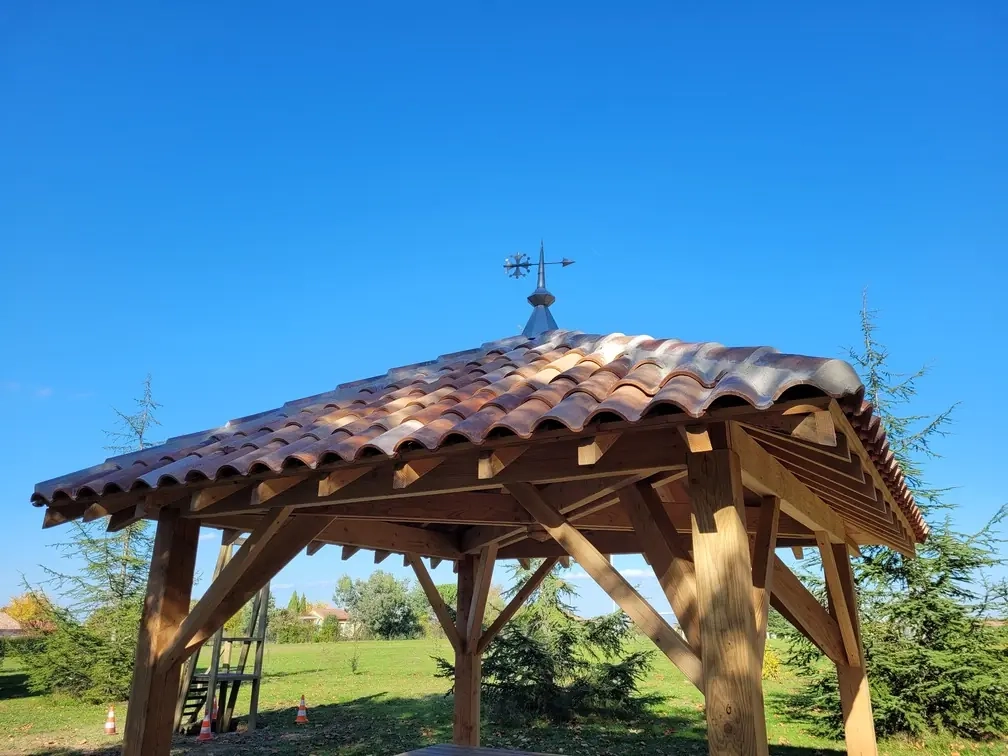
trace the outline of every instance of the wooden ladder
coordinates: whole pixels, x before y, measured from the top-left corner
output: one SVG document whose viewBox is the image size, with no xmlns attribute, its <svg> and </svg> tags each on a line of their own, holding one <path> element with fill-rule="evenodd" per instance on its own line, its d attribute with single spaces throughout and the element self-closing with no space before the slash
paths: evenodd
<svg viewBox="0 0 1008 756">
<path fill-rule="evenodd" d="M 212 729 L 217 732 L 226 732 L 232 729 L 233 714 L 241 682 L 251 682 L 251 691 L 248 730 L 254 730 L 256 725 L 269 599 L 269 582 L 253 598 L 251 614 L 245 636 L 225 636 L 223 626 L 204 644 L 211 647 L 209 663 L 205 671 L 197 671 L 200 653 L 194 653 L 184 665 L 174 720 L 176 731 L 188 734 L 198 730 L 205 714 L 211 713 Z M 215 580 L 233 555 L 233 549 L 244 542 L 235 531 L 225 530 L 214 573 Z M 247 661 L 255 643 L 252 672 L 246 672 Z M 212 714 L 215 697 L 218 703 L 216 717 Z"/>
</svg>

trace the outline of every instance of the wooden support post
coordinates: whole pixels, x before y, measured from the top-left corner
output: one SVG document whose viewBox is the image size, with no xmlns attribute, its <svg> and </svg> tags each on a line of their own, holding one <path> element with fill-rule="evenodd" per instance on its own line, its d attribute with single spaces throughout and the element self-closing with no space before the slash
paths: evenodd
<svg viewBox="0 0 1008 756">
<path fill-rule="evenodd" d="M 836 608 L 842 601 L 849 610 L 852 624 L 857 637 L 859 665 L 837 664 L 838 681 L 843 715 L 847 753 L 852 756 L 877 756 L 878 752 L 873 720 L 873 715 L 857 610 L 857 599 L 852 570 L 845 545 L 833 544 L 833 560 L 838 568 L 840 591 L 836 594 L 827 582 L 831 613 L 836 618 Z"/>
<path fill-rule="evenodd" d="M 458 575 L 456 632 L 463 641 L 463 651 L 455 654 L 453 741 L 456 745 L 478 747 L 480 740 L 480 711 L 481 657 L 465 643 L 468 630 L 470 610 L 474 600 L 480 559 L 474 555 L 465 555 L 458 562 Z"/>
<path fill-rule="evenodd" d="M 717 449 L 709 452 L 688 455 L 688 477 L 692 508 L 693 554 L 696 573 L 709 752 L 711 756 L 744 755 L 766 755 L 768 751 L 765 729 L 760 660 L 757 655 L 756 629 L 752 582 L 752 568 L 746 531 L 740 463 L 737 455 L 729 449 Z"/>
<path fill-rule="evenodd" d="M 766 644 L 775 552 L 780 512 L 779 499 L 775 496 L 764 496 L 761 504 L 759 521 L 753 544 L 753 554 L 752 558 L 754 599 L 757 641 L 757 656 L 762 662 Z"/>
<path fill-rule="evenodd" d="M 132 686 L 123 742 L 123 756 L 167 756 L 170 751 L 174 710 L 179 687 L 180 662 L 166 666 L 158 663 L 189 610 L 199 532 L 199 521 L 181 518 L 178 509 L 162 509 L 159 513 L 145 600 L 139 634 Z"/>
</svg>

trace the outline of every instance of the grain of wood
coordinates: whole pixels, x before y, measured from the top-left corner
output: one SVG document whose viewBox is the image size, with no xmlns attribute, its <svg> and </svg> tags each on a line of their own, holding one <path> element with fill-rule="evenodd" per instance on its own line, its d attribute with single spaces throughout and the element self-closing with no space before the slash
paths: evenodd
<svg viewBox="0 0 1008 756">
<path fill-rule="evenodd" d="M 159 514 L 136 653 L 130 700 L 124 734 L 123 756 L 167 756 L 170 751 L 173 719 L 177 698 L 181 661 L 166 667 L 158 664 L 189 610 L 199 532 L 199 523 L 181 518 L 178 509 L 164 509 Z"/>
<path fill-rule="evenodd" d="M 713 756 L 766 755 L 768 751 L 765 730 L 760 661 L 756 652 L 756 632 L 749 544 L 745 528 L 740 464 L 734 450 L 721 449 L 688 456 L 689 489 L 693 504 L 693 557 L 696 570 L 709 753 Z"/>
</svg>

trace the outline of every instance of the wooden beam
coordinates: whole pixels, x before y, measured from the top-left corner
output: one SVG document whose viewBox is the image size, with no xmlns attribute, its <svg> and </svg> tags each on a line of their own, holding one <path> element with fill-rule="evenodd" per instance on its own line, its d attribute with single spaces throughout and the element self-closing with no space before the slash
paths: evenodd
<svg viewBox="0 0 1008 756">
<path fill-rule="evenodd" d="M 827 585 L 832 616 L 836 617 L 836 607 L 842 599 L 848 608 L 857 638 L 859 665 L 836 664 L 844 724 L 847 753 L 859 756 L 878 756 L 869 686 L 866 671 L 858 617 L 856 588 L 849 558 L 844 548 L 838 545 L 832 545 L 834 562 L 838 569 L 841 596 L 829 589 Z"/>
<path fill-rule="evenodd" d="M 327 544 L 324 542 L 318 541 L 314 541 L 310 542 L 306 548 L 306 552 L 307 556 L 312 556 L 323 548 Z"/>
<path fill-rule="evenodd" d="M 804 557 L 804 552 L 803 547 L 799 546 L 793 546 L 791 549 L 794 557 L 798 560 L 802 560 Z"/>
<path fill-rule="evenodd" d="M 84 502 L 71 502 L 63 504 L 46 506 L 44 512 L 43 529 L 47 529 L 53 527 L 72 521 L 81 517 L 90 505 Z"/>
<path fill-rule="evenodd" d="M 346 561 L 359 551 L 359 547 L 354 546 L 344 545 L 341 552 L 341 560 Z"/>
<path fill-rule="evenodd" d="M 537 569 L 525 582 L 494 621 L 483 633 L 478 644 L 476 653 L 482 655 L 493 640 L 541 584 L 545 577 L 550 574 L 558 561 L 558 557 L 545 558 Z"/>
<path fill-rule="evenodd" d="M 757 656 L 761 661 L 764 655 L 767 636 L 770 601 L 772 590 L 774 560 L 780 514 L 780 502 L 776 496 L 765 496 L 762 501 L 760 509 L 760 522 L 753 541 L 752 571 L 753 579 L 753 599 L 755 611 L 757 650 Z"/>
<path fill-rule="evenodd" d="M 739 457 L 742 469 L 742 479 L 746 487 L 763 495 L 774 495 L 779 496 L 781 511 L 813 530 L 822 530 L 828 533 L 832 542 L 846 543 L 847 536 L 843 519 L 769 453 L 762 448 L 741 426 L 733 422 L 729 426 L 731 448 Z"/>
<path fill-rule="evenodd" d="M 693 505 L 693 555 L 700 620 L 701 647 L 709 752 L 712 756 L 724 754 L 767 754 L 760 659 L 756 652 L 756 629 L 748 538 L 746 534 L 740 461 L 736 453 L 728 448 L 688 456 L 689 490 Z"/>
<path fill-rule="evenodd" d="M 849 666 L 856 667 L 861 664 L 858 639 L 850 606 L 847 601 L 843 586 L 842 579 L 832 546 L 825 533 L 817 532 L 816 538 L 820 553 L 832 614 L 838 624 Z M 843 561 L 847 562 L 846 548 L 844 548 Z"/>
<path fill-rule="evenodd" d="M 527 446 L 504 446 L 483 452 L 479 455 L 477 477 L 482 480 L 489 480 L 501 473 L 505 468 L 516 460 L 530 447 Z"/>
<path fill-rule="evenodd" d="M 395 463 L 390 462 L 344 465 L 324 474 L 324 480 L 338 479 L 342 486 L 334 491 L 319 483 L 317 478 L 309 478 L 278 495 L 269 502 L 271 506 L 311 507 L 327 503 L 373 501 L 484 490 L 512 482 L 532 482 L 538 484 L 554 484 L 638 475 L 645 477 L 656 473 L 684 469 L 684 445 L 674 428 L 654 428 L 624 432 L 597 464 L 580 467 L 577 463 L 577 440 L 561 440 L 545 443 L 521 455 L 490 481 L 478 478 L 478 455 L 483 452 L 459 453 L 437 457 L 443 462 L 404 489 L 393 486 Z M 214 504 L 215 514 L 230 512 L 238 514 L 248 510 L 252 484 Z M 415 473 L 425 456 L 401 464 L 412 465 Z"/>
<path fill-rule="evenodd" d="M 378 565 L 391 555 L 391 551 L 379 550 L 374 550 L 374 564 Z"/>
<path fill-rule="evenodd" d="M 113 513 L 109 518 L 106 530 L 110 533 L 120 532 L 130 526 L 139 522 L 144 519 L 153 517 L 164 504 L 164 499 L 160 497 L 146 496 L 134 506 L 122 509 Z"/>
<path fill-rule="evenodd" d="M 492 575 L 497 555 L 498 549 L 496 544 L 490 544 L 481 551 L 478 564 L 473 595 L 467 619 L 466 648 L 467 652 L 475 652 L 482 632 L 482 625 L 492 579 Z"/>
<path fill-rule="evenodd" d="M 514 527 L 479 526 L 466 529 L 460 539 L 460 551 L 467 553 L 477 553 L 490 544 L 499 544 L 513 536 L 528 532 L 529 528 L 525 526 Z"/>
<path fill-rule="evenodd" d="M 222 500 L 237 493 L 247 490 L 247 484 L 243 483 L 228 483 L 226 484 L 206 487 L 198 490 L 193 493 L 190 499 L 189 511 L 193 513 L 197 513 L 204 510 Z"/>
<path fill-rule="evenodd" d="M 317 484 L 317 497 L 330 497 L 350 484 L 374 470 L 374 466 L 358 466 L 354 467 L 341 467 L 325 475 Z"/>
<path fill-rule="evenodd" d="M 771 605 L 787 619 L 829 658 L 833 663 L 846 664 L 847 659 L 838 624 L 780 558 L 774 556 L 773 581 L 771 595 Z"/>
<path fill-rule="evenodd" d="M 869 473 L 877 489 L 882 492 L 883 498 L 899 521 L 913 539 L 915 531 L 902 509 L 895 501 L 888 487 L 864 446 L 859 436 L 837 403 L 834 399 L 829 406 L 831 416 L 836 426 L 844 435 L 847 439 L 850 450 L 857 456 L 865 470 Z M 904 554 L 912 558 L 916 555 L 912 544 Z"/>
<path fill-rule="evenodd" d="M 415 552 L 423 555 L 454 559 L 459 557 L 461 553 L 455 541 L 448 535 L 439 531 L 406 525 L 368 521 L 340 520 L 330 520 L 312 516 L 311 520 L 320 520 L 328 523 L 318 532 L 317 540 L 324 542 L 370 549 L 402 552 L 407 551 Z"/>
<path fill-rule="evenodd" d="M 455 655 L 453 735 L 453 743 L 457 745 L 479 747 L 480 737 L 481 657 L 463 643 L 463 650 Z M 468 635 L 469 613 L 474 600 L 479 559 L 472 555 L 465 555 L 456 563 L 458 571 L 456 630 L 461 639 Z"/>
<path fill-rule="evenodd" d="M 196 649 L 301 550 L 317 536 L 324 524 L 317 518 L 291 518 L 289 508 L 277 508 L 257 526 L 210 586 L 180 626 L 164 656 L 163 664 L 180 662 Z"/>
<path fill-rule="evenodd" d="M 123 742 L 123 755 L 128 756 L 167 756 L 171 747 L 173 718 L 179 683 L 180 663 L 162 667 L 157 664 L 189 610 L 199 532 L 199 523 L 181 518 L 178 509 L 164 509 L 159 512 L 145 599 L 139 632 L 132 684 Z"/>
<path fill-rule="evenodd" d="M 254 508 L 264 506 L 276 496 L 283 492 L 304 481 L 308 477 L 303 475 L 291 476 L 267 480 L 256 485 L 252 492 L 250 503 L 250 507 Z"/>
<path fill-rule="evenodd" d="M 444 462 L 444 457 L 422 458 L 395 464 L 393 479 L 393 489 L 403 489 L 412 485 Z"/>
<path fill-rule="evenodd" d="M 507 486 L 510 492 L 550 534 L 581 566 L 656 644 L 685 675 L 702 691 L 703 677 L 700 661 L 687 644 L 606 559 L 560 512 L 561 503 L 547 501 L 533 485 L 520 483 Z"/>
<path fill-rule="evenodd" d="M 679 428 L 681 434 L 686 443 L 688 448 L 691 453 L 700 453 L 714 450 L 714 446 L 706 425 L 682 425 Z"/>
<path fill-rule="evenodd" d="M 443 560 L 439 558 L 435 557 L 429 557 L 429 561 L 431 569 L 435 569 Z"/>
<path fill-rule="evenodd" d="M 837 447 L 836 427 L 829 410 L 817 410 L 804 414 L 780 414 L 768 412 L 765 417 L 745 422 L 762 428 L 784 434 L 796 439 L 821 446 Z"/>
<path fill-rule="evenodd" d="M 699 616 L 697 610 L 695 571 L 687 548 L 673 526 L 662 502 L 652 487 L 645 482 L 621 490 L 620 496 L 623 507 L 632 523 L 642 551 L 646 556 L 672 609 L 694 652 L 700 654 Z"/>
<path fill-rule="evenodd" d="M 590 437 L 579 443 L 578 450 L 578 464 L 582 466 L 595 465 L 601 460 L 603 456 L 615 443 L 620 438 L 620 433 L 616 432 L 603 433 Z"/>
<path fill-rule="evenodd" d="M 413 553 L 407 553 L 406 557 L 413 569 L 420 585 L 428 599 L 434 613 L 457 655 L 464 651 L 459 634 L 456 628 L 450 612 L 441 595 L 424 565 L 420 556 Z"/>
</svg>

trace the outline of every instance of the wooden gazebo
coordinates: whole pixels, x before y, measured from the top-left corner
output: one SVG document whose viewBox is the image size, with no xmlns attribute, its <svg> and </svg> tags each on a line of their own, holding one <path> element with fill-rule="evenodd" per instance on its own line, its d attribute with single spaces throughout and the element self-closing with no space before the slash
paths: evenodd
<svg viewBox="0 0 1008 756">
<path fill-rule="evenodd" d="M 782 354 L 773 350 L 554 330 L 535 336 L 519 336 L 402 368 L 199 432 L 38 485 L 32 501 L 45 509 L 44 527 L 107 516 L 112 531 L 145 517 L 158 523 L 125 733 L 125 755 L 168 754 L 181 664 L 299 551 L 315 552 L 326 544 L 403 554 L 415 570 L 456 653 L 454 739 L 457 744 L 479 744 L 481 654 L 555 561 L 569 554 L 705 695 L 710 754 L 767 754 L 761 674 L 769 605 L 775 607 L 837 666 L 849 754 L 877 753 L 849 557 L 865 544 L 883 544 L 909 555 L 928 533 L 853 369 L 842 361 Z M 199 526 L 249 532 L 242 547 L 190 611 L 190 597 Z M 545 563 L 493 624 L 484 629 L 483 615 L 495 560 L 546 558 Z M 653 569 L 686 636 L 682 638 L 610 564 L 611 554 L 642 553 Z M 785 547 L 817 548 L 822 557 L 830 603 L 823 607 L 774 552 Z M 453 623 L 422 561 L 457 563 L 459 611 Z"/>
</svg>

